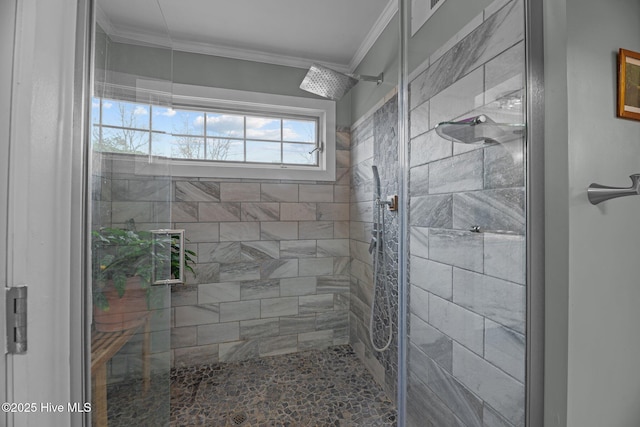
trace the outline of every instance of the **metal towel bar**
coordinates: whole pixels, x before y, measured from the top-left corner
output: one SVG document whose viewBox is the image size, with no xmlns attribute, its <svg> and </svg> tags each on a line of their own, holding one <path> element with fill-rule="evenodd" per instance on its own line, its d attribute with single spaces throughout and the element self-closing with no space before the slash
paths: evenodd
<svg viewBox="0 0 640 427">
<path fill-rule="evenodd" d="M 589 186 L 587 192 L 588 198 L 591 204 L 596 205 L 604 201 L 615 198 L 634 195 L 640 195 L 640 174 L 629 175 L 632 181 L 632 186 L 627 188 L 611 187 L 593 183 Z"/>
</svg>

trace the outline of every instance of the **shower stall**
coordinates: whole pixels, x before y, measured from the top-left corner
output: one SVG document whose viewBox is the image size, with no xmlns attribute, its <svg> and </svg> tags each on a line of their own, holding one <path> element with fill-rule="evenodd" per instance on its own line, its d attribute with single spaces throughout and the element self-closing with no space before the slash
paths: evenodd
<svg viewBox="0 0 640 427">
<path fill-rule="evenodd" d="M 539 259 L 540 215 L 535 215 L 540 156 L 534 143 L 541 99 L 536 99 L 537 10 L 525 0 L 482 0 L 470 5 L 459 0 L 434 2 L 376 1 L 375 16 L 345 10 L 344 22 L 369 19 L 346 66 L 317 57 L 295 62 L 288 56 L 265 50 L 249 58 L 239 40 L 214 50 L 201 34 L 178 32 L 170 1 L 151 2 L 139 15 L 110 0 L 94 0 L 92 47 L 89 153 L 92 306 L 85 309 L 90 331 L 91 423 L 101 426 L 176 425 L 505 426 L 538 425 L 541 372 L 539 365 Z M 218 19 L 235 21 L 221 9 Z M 271 11 L 300 19 L 293 11 Z"/>
</svg>

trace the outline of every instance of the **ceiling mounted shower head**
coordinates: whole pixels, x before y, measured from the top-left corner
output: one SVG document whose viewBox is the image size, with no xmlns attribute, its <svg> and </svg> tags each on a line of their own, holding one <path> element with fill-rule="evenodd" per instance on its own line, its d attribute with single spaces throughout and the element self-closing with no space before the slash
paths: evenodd
<svg viewBox="0 0 640 427">
<path fill-rule="evenodd" d="M 313 64 L 300 85 L 300 89 L 336 101 L 340 99 L 360 81 L 374 81 L 380 84 L 383 80 L 383 76 L 382 72 L 379 76 L 351 75 L 344 74 L 318 64 Z"/>
</svg>

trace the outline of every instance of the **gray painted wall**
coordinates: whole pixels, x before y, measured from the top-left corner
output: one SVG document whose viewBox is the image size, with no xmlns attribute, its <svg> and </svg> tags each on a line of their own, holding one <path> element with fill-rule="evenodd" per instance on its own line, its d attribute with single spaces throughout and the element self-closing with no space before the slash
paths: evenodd
<svg viewBox="0 0 640 427">
<path fill-rule="evenodd" d="M 553 0 L 545 2 L 546 120 L 547 239 L 546 378 L 545 425 L 632 427 L 640 424 L 640 372 L 636 366 L 640 355 L 640 337 L 636 331 L 640 320 L 640 285 L 637 272 L 637 252 L 640 245 L 637 198 L 617 199 L 595 207 L 588 203 L 585 189 L 592 182 L 621 186 L 630 184 L 627 176 L 640 170 L 639 122 L 616 118 L 616 52 L 622 47 L 640 52 L 640 3 L 636 0 L 620 0 L 605 2 L 594 0 Z"/>
</svg>

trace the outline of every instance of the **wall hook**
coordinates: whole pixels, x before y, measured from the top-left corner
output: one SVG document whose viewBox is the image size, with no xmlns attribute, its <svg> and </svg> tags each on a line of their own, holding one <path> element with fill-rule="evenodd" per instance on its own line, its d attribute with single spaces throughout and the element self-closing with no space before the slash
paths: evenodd
<svg viewBox="0 0 640 427">
<path fill-rule="evenodd" d="M 635 195 L 640 195 L 640 174 L 634 174 L 629 176 L 632 181 L 632 186 L 627 188 L 611 187 L 593 183 L 589 186 L 587 192 L 588 198 L 591 204 L 596 205 L 604 201 L 614 198 Z"/>
</svg>

